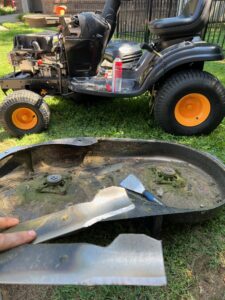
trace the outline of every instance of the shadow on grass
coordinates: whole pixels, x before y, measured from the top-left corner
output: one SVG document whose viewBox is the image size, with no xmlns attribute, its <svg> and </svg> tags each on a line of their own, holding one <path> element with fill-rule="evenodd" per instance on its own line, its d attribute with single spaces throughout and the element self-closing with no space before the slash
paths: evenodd
<svg viewBox="0 0 225 300">
<path fill-rule="evenodd" d="M 68 99 L 61 99 L 56 102 L 49 102 L 52 113 L 52 118 L 58 118 L 58 121 L 64 120 L 68 127 L 73 126 L 79 131 L 79 125 L 87 129 L 93 131 L 94 126 L 100 134 L 107 130 L 109 130 L 115 126 L 119 130 L 135 130 L 136 127 L 141 127 L 146 129 L 146 125 L 149 119 L 148 97 L 141 97 L 133 99 L 113 99 L 84 97 L 84 98 L 77 101 L 72 101 Z M 65 126 L 65 124 L 58 122 L 56 126 Z"/>
<path fill-rule="evenodd" d="M 4 142 L 4 140 L 9 138 L 10 137 L 8 133 L 5 131 L 1 132 L 0 133 L 0 142 Z"/>
</svg>

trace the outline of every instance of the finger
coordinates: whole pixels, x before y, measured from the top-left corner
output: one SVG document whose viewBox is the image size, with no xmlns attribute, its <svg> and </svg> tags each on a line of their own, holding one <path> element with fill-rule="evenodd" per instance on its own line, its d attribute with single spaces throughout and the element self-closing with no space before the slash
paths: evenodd
<svg viewBox="0 0 225 300">
<path fill-rule="evenodd" d="M 0 234 L 0 251 L 2 251 L 10 249 L 18 246 L 24 244 L 29 243 L 35 239 L 36 238 L 36 234 L 35 231 L 31 230 L 32 231 L 16 232 L 17 233 Z"/>
<path fill-rule="evenodd" d="M 20 221 L 16 218 L 6 217 L 0 217 L 0 229 L 4 229 L 12 227 L 18 224 L 19 222 Z"/>
</svg>

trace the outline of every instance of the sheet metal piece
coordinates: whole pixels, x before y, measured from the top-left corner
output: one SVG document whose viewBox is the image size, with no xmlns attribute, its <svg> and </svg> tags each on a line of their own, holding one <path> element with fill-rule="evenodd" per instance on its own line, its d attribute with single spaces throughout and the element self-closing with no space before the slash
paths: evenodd
<svg viewBox="0 0 225 300">
<path fill-rule="evenodd" d="M 132 174 L 129 174 L 120 184 L 120 186 L 128 190 L 135 192 L 144 196 L 148 201 L 157 203 L 159 205 L 164 206 L 164 204 L 158 199 L 149 191 L 145 189 L 144 185 L 142 183 L 139 178 Z"/>
<path fill-rule="evenodd" d="M 122 234 L 115 239 L 108 247 L 102 247 L 89 244 L 51 244 L 31 245 L 23 246 L 7 252 L 0 254 L 0 284 L 19 284 L 70 285 L 134 285 L 158 286 L 166 285 L 166 280 L 161 242 L 142 234 L 138 235 L 132 234 Z"/>
<path fill-rule="evenodd" d="M 24 222 L 10 229 L 5 231 L 5 233 L 22 231 L 34 229 L 37 233 L 37 239 L 32 243 L 36 244 L 55 238 L 92 225 L 100 221 L 129 211 L 135 208 L 134 204 L 130 200 L 125 189 L 118 187 L 110 187 L 100 191 L 95 197 L 93 201 L 74 205 L 69 207 L 66 209 L 58 212 L 43 216 L 39 218 Z"/>
<path fill-rule="evenodd" d="M 135 192 L 141 194 L 143 194 L 145 190 L 145 188 L 141 181 L 134 175 L 133 174 L 129 174 L 120 184 L 120 186 L 124 188 Z"/>
</svg>

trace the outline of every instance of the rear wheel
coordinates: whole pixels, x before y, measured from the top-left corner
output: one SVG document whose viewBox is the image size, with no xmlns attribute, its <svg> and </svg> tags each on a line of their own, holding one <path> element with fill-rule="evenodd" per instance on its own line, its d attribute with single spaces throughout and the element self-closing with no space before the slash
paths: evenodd
<svg viewBox="0 0 225 300">
<path fill-rule="evenodd" d="M 47 104 L 44 101 L 41 96 L 31 91 L 23 90 L 19 90 L 21 91 L 16 91 L 6 97 L 0 108 L 0 121 L 5 130 L 9 132 L 12 136 L 20 137 L 26 134 L 38 133 L 47 128 L 49 124 L 50 116 L 50 111 Z"/>
<path fill-rule="evenodd" d="M 220 123 L 224 117 L 225 105 L 225 90 L 220 82 L 215 77 L 208 73 L 196 70 L 190 70 L 188 71 L 178 73 L 170 77 L 159 90 L 156 97 L 154 112 L 155 119 L 162 128 L 167 132 L 179 135 L 192 135 L 207 134 L 214 130 Z"/>
</svg>

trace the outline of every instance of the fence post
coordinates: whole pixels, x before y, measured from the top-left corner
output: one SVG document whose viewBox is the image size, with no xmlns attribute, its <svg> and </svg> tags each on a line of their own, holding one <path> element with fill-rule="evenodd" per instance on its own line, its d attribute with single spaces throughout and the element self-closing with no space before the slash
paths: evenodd
<svg viewBox="0 0 225 300">
<path fill-rule="evenodd" d="M 178 11 L 177 14 L 180 15 L 183 9 L 184 5 L 187 1 L 185 0 L 180 0 L 179 3 L 178 7 Z"/>
<path fill-rule="evenodd" d="M 148 3 L 147 8 L 147 19 L 145 20 L 146 24 L 144 25 L 145 27 L 144 38 L 144 42 L 149 43 L 150 37 L 150 32 L 148 26 L 149 21 L 150 23 L 151 16 L 152 0 L 148 0 L 147 5 Z"/>
</svg>

